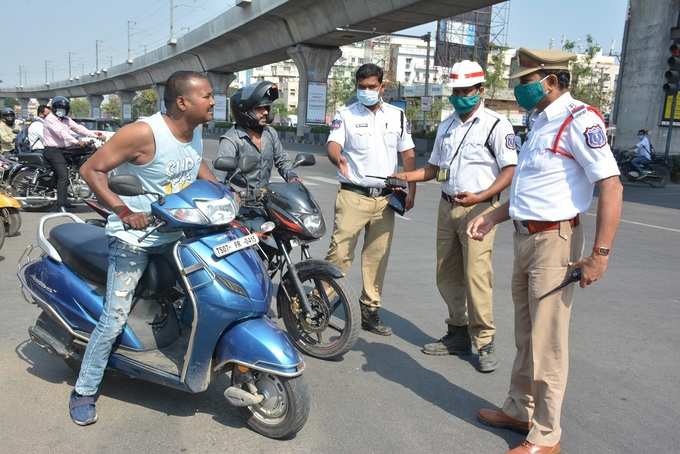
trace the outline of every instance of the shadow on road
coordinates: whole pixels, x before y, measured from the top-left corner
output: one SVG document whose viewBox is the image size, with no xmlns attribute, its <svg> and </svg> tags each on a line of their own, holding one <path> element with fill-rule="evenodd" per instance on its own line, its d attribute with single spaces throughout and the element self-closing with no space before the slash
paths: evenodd
<svg viewBox="0 0 680 454">
<path fill-rule="evenodd" d="M 479 408 L 497 408 L 494 404 L 450 382 L 447 378 L 436 372 L 423 367 L 406 353 L 388 344 L 368 342 L 360 337 L 355 345 L 354 350 L 362 352 L 366 360 L 361 369 L 366 372 L 374 372 L 386 380 L 396 383 L 408 389 L 421 398 L 440 408 L 450 414 L 474 426 L 493 433 L 500 437 L 510 446 L 516 446 L 525 438 L 521 435 L 508 431 L 489 428 L 478 421 L 476 416 Z"/>
<path fill-rule="evenodd" d="M 216 379 L 204 393 L 192 394 L 166 387 L 126 377 L 114 371 L 107 370 L 102 387 L 101 394 L 109 398 L 148 408 L 167 415 L 189 417 L 202 413 L 211 415 L 216 422 L 237 429 L 246 428 L 244 418 L 240 416 L 239 410 L 226 402 L 223 391 L 228 385 L 227 375 L 223 374 Z M 15 349 L 17 356 L 28 364 L 27 372 L 43 380 L 57 384 L 66 384 L 71 388 L 76 385 L 77 373 L 66 365 L 60 358 L 45 351 L 29 339 L 21 342 Z M 64 412 L 67 413 L 67 392 L 64 393 Z"/>
</svg>

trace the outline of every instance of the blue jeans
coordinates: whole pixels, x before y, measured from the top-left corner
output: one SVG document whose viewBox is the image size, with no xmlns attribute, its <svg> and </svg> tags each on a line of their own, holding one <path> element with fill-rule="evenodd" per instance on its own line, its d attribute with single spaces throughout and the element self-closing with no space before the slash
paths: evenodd
<svg viewBox="0 0 680 454">
<path fill-rule="evenodd" d="M 632 159 L 631 164 L 638 172 L 642 172 L 644 165 L 652 161 L 644 157 L 638 156 L 637 156 Z"/>
<path fill-rule="evenodd" d="M 111 236 L 109 240 L 109 262 L 107 278 L 107 289 L 102 314 L 96 326 L 91 335 L 85 351 L 78 379 L 75 386 L 76 392 L 81 395 L 93 395 L 97 393 L 100 384 L 113 346 L 116 340 L 121 333 L 127 321 L 136 287 L 148 264 L 150 254 L 157 253 L 166 249 L 166 245 L 150 248 L 143 248 L 137 247 Z"/>
</svg>

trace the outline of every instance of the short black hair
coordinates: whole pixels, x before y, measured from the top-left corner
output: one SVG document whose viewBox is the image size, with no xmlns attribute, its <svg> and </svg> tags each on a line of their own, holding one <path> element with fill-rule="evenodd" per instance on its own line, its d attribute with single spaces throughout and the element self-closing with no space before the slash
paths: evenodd
<svg viewBox="0 0 680 454">
<path fill-rule="evenodd" d="M 555 75 L 558 81 L 558 85 L 561 90 L 567 90 L 570 85 L 570 81 L 571 77 L 569 72 L 565 70 L 540 70 L 539 73 L 544 78 L 550 75 Z"/>
<path fill-rule="evenodd" d="M 192 71 L 186 71 L 182 70 L 174 73 L 169 77 L 166 83 L 163 102 L 168 111 L 173 111 L 177 97 L 186 95 L 186 93 L 189 87 L 189 82 L 194 79 L 201 79 L 208 80 L 207 76 L 203 73 Z"/>
<path fill-rule="evenodd" d="M 357 83 L 361 80 L 366 79 L 370 77 L 377 77 L 379 82 L 382 83 L 383 79 L 384 72 L 382 68 L 372 63 L 368 63 L 359 67 L 355 75 L 355 80 Z"/>
<path fill-rule="evenodd" d="M 50 109 L 49 106 L 42 104 L 38 106 L 37 110 L 37 114 L 41 114 L 40 115 L 44 114 L 45 110 L 49 110 Z"/>
</svg>

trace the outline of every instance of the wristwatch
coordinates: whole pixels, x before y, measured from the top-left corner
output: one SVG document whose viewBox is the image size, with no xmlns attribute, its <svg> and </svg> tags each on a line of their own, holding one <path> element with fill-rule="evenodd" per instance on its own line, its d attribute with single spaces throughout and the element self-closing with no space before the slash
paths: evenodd
<svg viewBox="0 0 680 454">
<path fill-rule="evenodd" d="M 594 255 L 607 256 L 610 254 L 610 248 L 606 247 L 594 247 L 593 249 L 593 253 Z"/>
</svg>

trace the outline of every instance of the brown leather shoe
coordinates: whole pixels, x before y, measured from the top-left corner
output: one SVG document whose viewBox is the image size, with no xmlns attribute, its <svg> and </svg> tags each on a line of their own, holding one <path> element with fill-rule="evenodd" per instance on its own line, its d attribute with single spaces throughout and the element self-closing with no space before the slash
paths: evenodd
<svg viewBox="0 0 680 454">
<path fill-rule="evenodd" d="M 479 421 L 487 425 L 494 427 L 508 429 L 525 434 L 529 432 L 532 423 L 518 420 L 509 416 L 499 409 L 481 409 L 478 414 Z"/>
<path fill-rule="evenodd" d="M 554 446 L 539 446 L 525 440 L 522 444 L 515 448 L 507 452 L 506 454 L 559 454 L 561 451 L 559 442 Z"/>
</svg>

